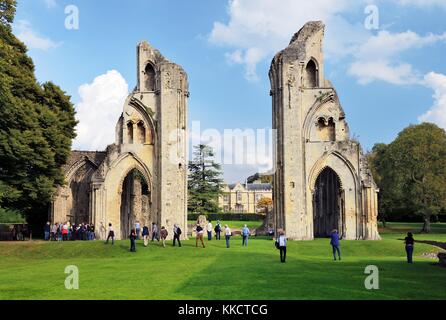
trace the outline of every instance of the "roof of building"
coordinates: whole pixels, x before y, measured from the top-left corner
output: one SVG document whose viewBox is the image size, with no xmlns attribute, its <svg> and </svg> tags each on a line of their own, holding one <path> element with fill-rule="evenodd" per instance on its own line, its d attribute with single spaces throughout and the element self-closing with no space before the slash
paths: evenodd
<svg viewBox="0 0 446 320">
<path fill-rule="evenodd" d="M 262 191 L 260 190 L 271 191 L 272 189 L 272 185 L 269 183 L 252 183 L 248 184 L 240 184 L 242 187 L 249 191 Z M 232 190 L 240 183 L 233 183 L 227 185 L 230 190 Z"/>
</svg>

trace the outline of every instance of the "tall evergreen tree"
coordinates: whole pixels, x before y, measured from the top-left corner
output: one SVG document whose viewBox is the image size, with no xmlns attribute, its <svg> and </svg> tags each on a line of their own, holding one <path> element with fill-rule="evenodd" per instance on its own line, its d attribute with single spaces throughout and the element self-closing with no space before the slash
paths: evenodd
<svg viewBox="0 0 446 320">
<path fill-rule="evenodd" d="M 218 205 L 218 198 L 221 192 L 223 181 L 221 178 L 221 165 L 214 162 L 214 153 L 211 147 L 199 144 L 201 145 L 194 146 L 193 160 L 189 162 L 188 191 L 189 191 L 188 202 L 188 211 L 194 213 L 207 214 L 220 212 L 220 209 Z"/>
<path fill-rule="evenodd" d="M 16 0 L 0 0 L 0 207 L 19 210 L 26 214 L 29 222 L 45 220 L 48 206 L 56 185 L 64 183 L 61 167 L 66 161 L 71 149 L 71 142 L 75 135 L 75 128 L 76 124 L 74 108 L 69 97 L 58 87 L 50 82 L 40 85 L 36 80 L 34 73 L 34 64 L 28 55 L 26 46 L 14 36 L 11 29 L 16 5 Z"/>
</svg>

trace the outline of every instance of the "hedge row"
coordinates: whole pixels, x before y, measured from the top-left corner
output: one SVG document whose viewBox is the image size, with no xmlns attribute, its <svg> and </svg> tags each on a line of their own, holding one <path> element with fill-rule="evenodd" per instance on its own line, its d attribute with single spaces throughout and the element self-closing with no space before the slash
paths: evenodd
<svg viewBox="0 0 446 320">
<path fill-rule="evenodd" d="M 207 214 L 206 216 L 208 220 L 217 221 L 215 220 L 230 221 L 259 221 L 264 219 L 265 215 L 261 214 L 245 213 L 225 213 L 221 214 Z M 188 214 L 188 220 L 197 220 L 200 214 Z"/>
</svg>

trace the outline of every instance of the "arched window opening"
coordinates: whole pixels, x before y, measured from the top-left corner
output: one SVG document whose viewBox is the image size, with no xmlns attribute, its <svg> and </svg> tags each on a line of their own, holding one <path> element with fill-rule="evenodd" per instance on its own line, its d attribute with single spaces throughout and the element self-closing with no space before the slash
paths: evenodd
<svg viewBox="0 0 446 320">
<path fill-rule="evenodd" d="M 306 87 L 309 88 L 314 88 L 318 87 L 318 69 L 314 60 L 312 58 L 308 63 L 306 67 Z"/>
<path fill-rule="evenodd" d="M 127 135 L 128 139 L 127 139 L 129 144 L 133 144 L 133 136 L 134 138 L 133 129 L 133 124 L 134 123 L 131 122 L 127 123 Z"/>
<path fill-rule="evenodd" d="M 336 139 L 335 124 L 333 118 L 330 117 L 327 122 L 325 118 L 322 117 L 318 119 L 318 137 L 320 141 L 335 141 Z"/>
<path fill-rule="evenodd" d="M 143 122 L 141 120 L 137 125 L 138 140 L 141 144 L 145 144 L 146 142 L 146 130 Z"/>
<path fill-rule="evenodd" d="M 155 77 L 156 73 L 153 67 L 150 63 L 148 63 L 145 69 L 145 86 L 147 91 L 155 91 Z"/>
</svg>

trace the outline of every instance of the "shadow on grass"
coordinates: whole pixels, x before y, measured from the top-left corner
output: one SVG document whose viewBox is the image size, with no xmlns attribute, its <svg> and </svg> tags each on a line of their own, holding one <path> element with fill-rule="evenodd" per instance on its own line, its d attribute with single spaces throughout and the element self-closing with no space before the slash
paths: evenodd
<svg viewBox="0 0 446 320">
<path fill-rule="evenodd" d="M 404 260 L 396 261 L 391 257 L 380 258 L 376 257 L 358 259 L 346 257 L 340 262 L 335 262 L 328 258 L 324 261 L 309 258 L 308 256 L 300 257 L 294 252 L 288 255 L 286 264 L 280 264 L 278 251 L 270 254 L 252 253 L 248 255 L 241 252 L 231 253 L 231 265 L 227 264 L 228 257 L 224 255 L 216 258 L 214 262 L 201 271 L 200 274 L 194 274 L 183 281 L 175 290 L 179 292 L 187 292 L 191 299 L 265 300 L 272 299 L 299 300 L 329 300 L 340 299 L 344 300 L 363 299 L 446 299 L 446 293 L 442 284 L 446 274 L 440 269 L 433 268 L 431 262 L 419 260 L 414 264 L 407 264 Z M 370 265 L 378 266 L 380 290 L 367 290 L 364 284 L 366 277 L 365 268 Z"/>
</svg>

